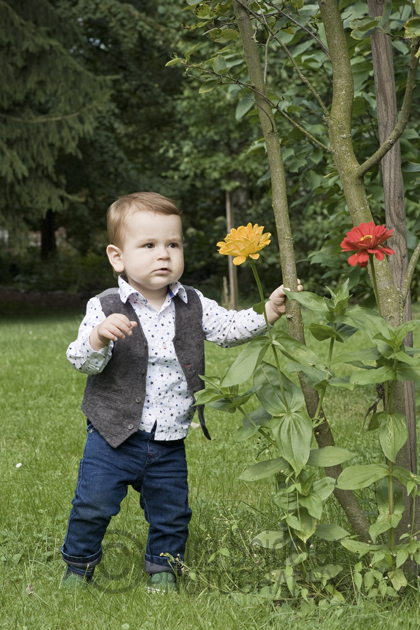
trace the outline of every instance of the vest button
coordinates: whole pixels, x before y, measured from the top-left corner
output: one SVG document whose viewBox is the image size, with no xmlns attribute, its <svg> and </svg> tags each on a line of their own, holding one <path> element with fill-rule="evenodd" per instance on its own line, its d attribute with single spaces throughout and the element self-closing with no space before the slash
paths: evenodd
<svg viewBox="0 0 420 630">
<path fill-rule="evenodd" d="M 138 396 L 138 397 L 135 398 L 135 402 L 138 403 L 140 403 L 142 400 L 142 398 Z"/>
<path fill-rule="evenodd" d="M 129 430 L 131 430 L 135 427 L 134 426 L 133 424 L 129 424 L 128 427 Z"/>
<path fill-rule="evenodd" d="M 146 373 L 146 369 L 142 369 L 142 375 L 145 375 Z"/>
</svg>

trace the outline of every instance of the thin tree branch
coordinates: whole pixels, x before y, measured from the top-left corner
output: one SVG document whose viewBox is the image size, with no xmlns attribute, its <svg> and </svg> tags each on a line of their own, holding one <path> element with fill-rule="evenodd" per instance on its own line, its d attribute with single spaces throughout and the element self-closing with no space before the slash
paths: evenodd
<svg viewBox="0 0 420 630">
<path fill-rule="evenodd" d="M 416 247 L 412 255 L 409 263 L 407 269 L 406 275 L 403 284 L 401 288 L 400 297 L 400 307 L 403 311 L 412 280 L 412 279 L 418 260 L 420 256 L 420 242 Z"/>
<path fill-rule="evenodd" d="M 227 83 L 233 83 L 244 89 L 250 89 L 255 94 L 261 97 L 270 108 L 274 107 L 278 112 L 281 115 L 304 134 L 310 141 L 314 143 L 327 152 L 331 153 L 331 149 L 318 140 L 303 127 L 281 109 L 278 105 L 274 103 L 264 94 L 258 90 L 253 85 L 244 83 L 228 74 L 222 75 L 230 80 L 229 81 L 223 82 L 222 76 L 211 70 L 200 67 L 200 71 L 216 77 L 220 80 L 220 84 Z M 197 65 L 192 65 L 184 64 L 187 69 L 194 69 L 200 66 Z"/>
<path fill-rule="evenodd" d="M 373 155 L 369 158 L 358 168 L 357 173 L 358 177 L 363 177 L 373 166 L 377 165 L 394 145 L 403 133 L 405 129 L 409 119 L 412 103 L 414 90 L 416 85 L 417 71 L 419 59 L 415 56 L 420 46 L 420 37 L 413 42 L 411 53 L 411 57 L 408 66 L 408 71 L 405 95 L 400 113 L 399 119 L 394 129 L 385 141 Z"/>
<path fill-rule="evenodd" d="M 311 141 L 315 143 L 320 147 L 329 153 L 331 153 L 331 149 L 318 140 L 298 123 L 276 105 L 274 106 L 278 112 L 294 126 L 302 132 Z"/>
<path fill-rule="evenodd" d="M 274 3 L 266 0 L 266 4 L 267 4 L 273 8 L 276 9 L 277 13 L 282 15 L 289 19 L 292 22 L 305 31 L 313 38 L 318 42 L 326 54 L 330 57 L 330 54 L 327 48 L 317 36 L 310 30 L 298 22 L 289 15 L 274 5 Z"/>
<path fill-rule="evenodd" d="M 267 62 L 267 49 L 270 38 L 275 39 L 277 43 L 281 46 L 292 63 L 302 82 L 306 84 L 312 94 L 318 102 L 319 105 L 326 116 L 329 116 L 330 114 L 322 99 L 309 80 L 302 73 L 290 51 L 287 47 L 270 27 L 269 28 L 264 12 L 260 15 L 254 11 L 240 0 L 238 0 L 239 4 L 247 11 L 252 14 L 255 19 L 261 24 L 265 21 L 263 25 L 269 36 L 266 45 L 266 61 L 264 71 L 264 83 L 266 82 Z"/>
<path fill-rule="evenodd" d="M 269 34 L 265 45 L 265 56 L 264 75 L 263 77 L 264 81 L 265 86 L 267 82 L 268 58 L 268 49 L 271 38 L 271 34 Z"/>
<path fill-rule="evenodd" d="M 311 83 L 303 74 L 297 64 L 294 58 L 290 52 L 287 46 L 279 39 L 277 35 L 269 26 L 266 19 L 265 14 L 261 14 L 264 20 L 264 24 L 266 29 L 269 34 L 268 42 L 271 36 L 283 49 L 291 61 L 295 69 L 303 83 L 305 83 L 317 101 L 325 115 L 329 117 L 329 112 L 322 99 Z"/>
</svg>

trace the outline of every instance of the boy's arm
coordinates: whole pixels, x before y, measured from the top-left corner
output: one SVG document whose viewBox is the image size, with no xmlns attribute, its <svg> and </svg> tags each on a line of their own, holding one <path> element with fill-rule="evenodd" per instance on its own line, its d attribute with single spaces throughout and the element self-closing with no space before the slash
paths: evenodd
<svg viewBox="0 0 420 630">
<path fill-rule="evenodd" d="M 118 313 L 113 313 L 102 322 L 94 327 L 90 335 L 89 340 L 91 346 L 95 351 L 99 351 L 107 346 L 111 341 L 115 341 L 118 339 L 124 339 L 126 335 L 129 336 L 132 334 L 132 328 L 137 327 L 137 322 L 129 320 L 125 315 Z"/>
<path fill-rule="evenodd" d="M 201 301 L 203 308 L 203 329 L 206 340 L 213 342 L 223 347 L 230 347 L 242 344 L 266 332 L 266 326 L 264 316 L 256 313 L 252 308 L 240 311 L 228 310 L 220 306 L 215 301 L 204 297 L 201 292 L 195 289 Z M 285 311 L 286 294 L 282 285 L 272 293 L 266 305 L 267 318 L 270 325 L 274 324 Z M 299 280 L 298 291 L 303 290 Z"/>
<path fill-rule="evenodd" d="M 79 328 L 78 336 L 76 340 L 70 344 L 67 350 L 67 357 L 72 366 L 80 372 L 90 374 L 97 374 L 103 370 L 111 358 L 113 346 L 113 342 L 111 341 L 100 349 L 93 348 L 89 340 L 93 330 L 106 319 L 101 307 L 100 301 L 96 296 L 88 302 L 86 314 Z"/>
</svg>

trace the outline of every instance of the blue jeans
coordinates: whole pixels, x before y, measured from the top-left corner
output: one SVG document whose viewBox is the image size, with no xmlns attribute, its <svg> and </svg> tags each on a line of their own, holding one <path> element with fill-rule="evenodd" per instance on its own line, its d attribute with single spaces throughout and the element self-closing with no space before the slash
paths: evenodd
<svg viewBox="0 0 420 630">
<path fill-rule="evenodd" d="M 184 440 L 170 441 L 154 441 L 154 433 L 138 431 L 117 448 L 112 448 L 90 424 L 83 456 L 80 465 L 77 484 L 65 540 L 61 550 L 64 562 L 80 568 L 93 567 L 100 562 L 102 555 L 101 544 L 111 517 L 118 514 L 129 484 L 140 493 L 140 503 L 150 527 L 145 556 L 145 571 L 150 574 L 164 571 L 173 572 L 167 558 L 160 556 L 165 552 L 183 561 L 191 512 L 188 503 L 187 469 Z"/>
</svg>

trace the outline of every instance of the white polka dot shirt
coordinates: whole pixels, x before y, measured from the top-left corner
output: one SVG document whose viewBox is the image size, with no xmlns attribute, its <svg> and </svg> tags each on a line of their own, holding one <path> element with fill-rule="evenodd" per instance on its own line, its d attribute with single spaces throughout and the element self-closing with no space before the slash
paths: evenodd
<svg viewBox="0 0 420 630">
<path fill-rule="evenodd" d="M 185 377 L 177 358 L 172 340 L 175 334 L 175 308 L 172 299 L 176 294 L 187 303 L 187 295 L 183 286 L 178 282 L 169 285 L 166 299 L 159 312 L 155 310 L 141 294 L 133 288 L 120 275 L 119 280 L 119 293 L 122 303 L 129 301 L 138 317 L 148 344 L 148 367 L 146 379 L 146 397 L 139 429 L 150 432 L 157 421 L 155 436 L 156 440 L 174 440 L 184 438 L 187 434 L 190 423 L 194 414 L 193 398 L 188 389 Z M 203 328 L 205 339 L 224 347 L 231 347 L 245 342 L 256 336 L 266 332 L 264 317 L 251 309 L 241 311 L 227 310 L 220 306 L 213 300 L 208 299 L 195 289 L 203 308 Z M 99 351 L 94 351 L 90 344 L 89 339 L 92 330 L 105 319 L 98 296 L 88 301 L 86 316 L 82 321 L 76 341 L 70 344 L 67 351 L 67 358 L 75 369 L 86 374 L 96 374 L 102 371 L 112 357 L 113 342 Z"/>
</svg>

